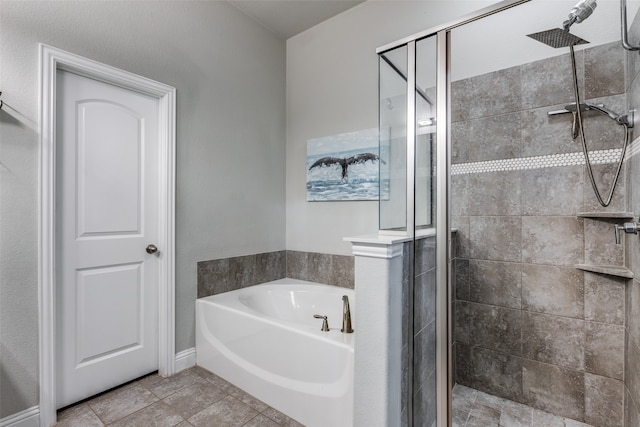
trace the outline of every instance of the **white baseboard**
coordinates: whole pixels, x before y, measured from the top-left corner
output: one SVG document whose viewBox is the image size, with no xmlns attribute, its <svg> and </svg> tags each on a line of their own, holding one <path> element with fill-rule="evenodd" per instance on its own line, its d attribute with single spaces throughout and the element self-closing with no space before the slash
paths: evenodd
<svg viewBox="0 0 640 427">
<path fill-rule="evenodd" d="M 180 352 L 175 355 L 175 374 L 185 369 L 191 368 L 191 367 L 195 366 L 196 362 L 196 348 L 190 348 Z"/>
<path fill-rule="evenodd" d="M 0 427 L 39 427 L 40 415 L 39 406 L 35 406 L 1 419 L 0 420 Z"/>
<path fill-rule="evenodd" d="M 40 413 L 39 406 L 35 406 L 1 419 L 0 420 L 0 427 L 39 427 L 40 423 Z M 175 355 L 175 371 L 176 373 L 195 366 L 196 362 L 196 351 L 194 347 L 180 352 Z"/>
</svg>

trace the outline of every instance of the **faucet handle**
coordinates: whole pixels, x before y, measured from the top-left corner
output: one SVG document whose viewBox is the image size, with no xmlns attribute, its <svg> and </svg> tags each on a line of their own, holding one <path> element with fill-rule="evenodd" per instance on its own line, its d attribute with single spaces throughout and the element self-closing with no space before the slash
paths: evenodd
<svg viewBox="0 0 640 427">
<path fill-rule="evenodd" d="M 316 314 L 313 317 L 317 319 L 323 319 L 323 321 L 321 331 L 325 332 L 329 331 L 328 320 L 327 316 L 324 316 Z"/>
</svg>

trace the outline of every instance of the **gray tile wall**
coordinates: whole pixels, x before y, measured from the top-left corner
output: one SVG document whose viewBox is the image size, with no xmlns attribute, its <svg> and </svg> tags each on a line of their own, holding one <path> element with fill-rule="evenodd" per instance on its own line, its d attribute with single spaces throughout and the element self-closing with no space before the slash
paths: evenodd
<svg viewBox="0 0 640 427">
<path fill-rule="evenodd" d="M 413 272 L 414 276 L 413 297 L 413 391 L 413 425 L 430 427 L 435 425 L 436 417 L 436 289 L 436 252 L 435 237 L 427 237 L 415 241 L 414 264 Z"/>
<path fill-rule="evenodd" d="M 402 304 L 403 309 L 402 314 L 402 342 L 403 346 L 401 355 L 402 361 L 401 396 L 401 427 L 406 427 L 409 425 L 408 416 L 410 410 L 409 403 L 410 389 L 409 374 L 411 361 L 409 351 L 409 323 L 412 316 L 412 311 L 409 306 L 411 300 L 410 295 L 411 289 L 411 276 L 413 273 L 413 267 L 411 263 L 413 258 L 411 254 L 413 250 L 413 242 L 406 242 L 403 246 Z"/>
<path fill-rule="evenodd" d="M 353 289 L 355 285 L 354 264 L 355 260 L 353 256 L 349 256 L 293 251 L 288 250 L 286 253 L 286 277 L 316 282 Z"/>
<path fill-rule="evenodd" d="M 292 251 L 278 251 L 274 252 L 204 261 L 197 262 L 197 278 L 198 298 L 238 289 L 287 277 L 297 279 L 321 283 L 354 289 L 354 257 L 348 256 Z"/>
<path fill-rule="evenodd" d="M 254 285 L 279 279 L 286 277 L 286 251 L 273 252 L 197 262 L 197 280 L 198 298 L 209 296 Z"/>
<path fill-rule="evenodd" d="M 402 248 L 402 381 L 400 385 L 402 392 L 400 400 L 400 406 L 402 410 L 400 418 L 400 423 L 401 427 L 409 427 L 409 401 L 410 391 L 409 376 L 411 361 L 414 359 L 409 360 L 409 350 L 411 347 L 409 340 L 409 329 L 410 321 L 413 317 L 413 309 L 410 309 L 409 305 L 412 299 L 410 295 L 411 289 L 411 277 L 413 274 L 413 265 L 411 264 L 413 248 L 413 242 L 406 242 Z"/>
<path fill-rule="evenodd" d="M 609 208 L 601 208 L 595 198 L 583 165 L 468 174 L 452 176 L 453 222 L 456 232 L 454 344 L 456 382 L 553 413 L 598 426 L 622 426 L 624 417 L 625 281 L 574 269 L 575 263 L 624 264 L 624 248 L 614 243 L 613 222 L 576 218 L 580 211 L 626 210 L 626 187 L 632 187 L 622 178 Z M 453 164 L 582 151 L 580 144 L 571 139 L 571 115 L 547 117 L 547 111 L 561 108 L 574 100 L 568 54 L 452 83 L 452 118 Z M 579 80 L 584 98 L 620 112 L 625 111 L 625 52 L 617 42 L 577 52 Z M 622 130 L 606 117 L 585 113 L 585 127 L 590 149 L 621 148 Z M 606 192 L 614 165 L 599 165 L 593 169 L 602 192 Z M 640 357 L 635 336 L 629 330 L 626 341 L 628 364 L 634 351 Z M 627 401 L 640 394 L 640 378 L 627 382 Z M 640 301 L 640 291 L 627 292 L 627 306 Z M 636 372 L 640 372 L 640 362 L 636 361 Z"/>
<path fill-rule="evenodd" d="M 436 420 L 436 370 L 435 313 L 436 303 L 435 266 L 436 262 L 435 237 L 429 237 L 405 243 L 403 247 L 403 270 L 402 295 L 403 299 L 402 338 L 403 345 L 402 352 L 403 363 L 402 367 L 401 426 L 408 426 L 409 400 L 409 392 L 413 397 L 412 415 L 414 425 L 432 427 Z M 410 371 L 409 342 L 413 338 L 413 369 Z M 413 322 L 413 337 L 408 334 L 410 322 Z M 409 372 L 412 372 L 411 387 L 409 383 Z M 409 308 L 412 299 L 413 307 Z"/>
<path fill-rule="evenodd" d="M 626 239 L 626 259 L 627 265 L 634 273 L 635 277 L 626 289 L 625 307 L 621 309 L 625 317 L 625 342 L 624 365 L 625 395 L 625 427 L 640 426 L 640 267 L 640 238 L 630 235 Z M 627 192 L 628 210 L 634 212 L 636 216 L 640 213 L 640 153 L 628 159 Z M 636 52 L 627 52 L 628 69 L 627 80 L 628 106 L 640 106 L 640 55 Z M 640 14 L 634 19 L 631 29 L 631 40 L 640 40 Z M 639 130 L 635 127 L 632 140 L 640 136 Z"/>
</svg>

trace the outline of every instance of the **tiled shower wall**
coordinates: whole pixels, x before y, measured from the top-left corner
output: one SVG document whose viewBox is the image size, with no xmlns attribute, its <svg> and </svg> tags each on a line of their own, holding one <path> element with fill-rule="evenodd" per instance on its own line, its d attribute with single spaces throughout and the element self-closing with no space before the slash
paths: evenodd
<svg viewBox="0 0 640 427">
<path fill-rule="evenodd" d="M 293 251 L 278 251 L 266 253 L 197 262 L 197 278 L 198 298 L 238 289 L 287 277 L 289 278 L 310 281 L 354 289 L 354 258 L 349 256 Z"/>
<path fill-rule="evenodd" d="M 640 426 L 640 265 L 640 240 L 639 236 L 627 235 L 626 240 L 626 264 L 634 273 L 635 279 L 630 281 L 626 289 L 625 356 L 625 427 Z M 627 190 L 628 210 L 636 215 L 636 221 L 640 211 L 640 140 L 634 142 L 627 163 Z M 640 104 L 640 54 L 636 52 L 627 52 L 628 66 L 628 72 L 627 76 L 628 86 L 627 92 L 629 105 L 637 108 Z M 640 41 L 640 15 L 637 15 L 632 25 L 630 40 Z M 633 132 L 633 139 L 640 137 L 640 131 L 636 128 Z"/>
<path fill-rule="evenodd" d="M 579 211 L 626 210 L 625 179 L 620 180 L 610 208 L 601 209 L 593 194 L 584 165 L 566 153 L 580 153 L 581 145 L 571 137 L 571 114 L 548 117 L 547 111 L 561 109 L 574 100 L 570 57 L 566 54 L 453 83 L 452 116 L 453 163 L 452 190 L 453 227 L 457 228 L 455 270 L 455 382 L 563 416 L 598 426 L 623 426 L 626 280 L 576 270 L 575 264 L 624 264 L 624 245 L 615 245 L 613 222 L 576 217 Z M 578 73 L 583 100 L 601 104 L 620 113 L 625 112 L 625 54 L 618 42 L 577 51 Z M 602 115 L 587 111 L 584 115 L 590 150 L 605 150 L 622 147 L 624 129 Z M 594 166 L 595 179 L 606 193 L 614 167 L 611 163 Z"/>
<path fill-rule="evenodd" d="M 402 371 L 401 426 L 407 426 L 409 409 L 408 403 L 409 393 L 413 395 L 412 402 L 413 425 L 430 427 L 435 425 L 436 417 L 436 274 L 436 262 L 435 237 L 427 237 L 405 243 L 403 247 L 403 272 L 402 295 L 403 299 L 402 340 L 403 344 L 402 353 L 403 366 Z M 413 320 L 413 368 L 410 369 L 409 347 L 409 324 Z M 413 319 L 409 308 L 411 298 L 409 293 L 413 293 Z M 409 391 L 409 372 L 412 372 L 412 389 Z M 412 286 L 411 276 L 415 277 Z"/>
<path fill-rule="evenodd" d="M 435 426 L 436 416 L 436 264 L 436 253 L 435 236 L 415 240 L 414 284 L 413 343 L 414 364 L 413 369 L 413 418 L 415 426 Z"/>
</svg>

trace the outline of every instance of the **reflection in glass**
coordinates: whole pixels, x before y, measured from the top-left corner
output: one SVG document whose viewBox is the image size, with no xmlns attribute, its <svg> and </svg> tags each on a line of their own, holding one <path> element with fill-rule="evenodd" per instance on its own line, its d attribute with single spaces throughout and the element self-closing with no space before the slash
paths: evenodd
<svg viewBox="0 0 640 427">
<path fill-rule="evenodd" d="M 407 89 L 406 75 L 407 61 L 407 46 L 402 46 L 391 51 L 379 55 L 379 116 L 380 166 L 380 201 L 379 206 L 380 230 L 406 231 L 407 223 L 406 198 L 406 176 L 407 170 L 406 157 Z"/>
<path fill-rule="evenodd" d="M 415 178 L 415 221 L 416 231 L 432 226 L 433 196 L 433 184 L 435 172 L 433 161 L 433 153 L 435 145 L 436 129 L 436 37 L 430 37 L 416 42 L 416 123 Z"/>
</svg>

